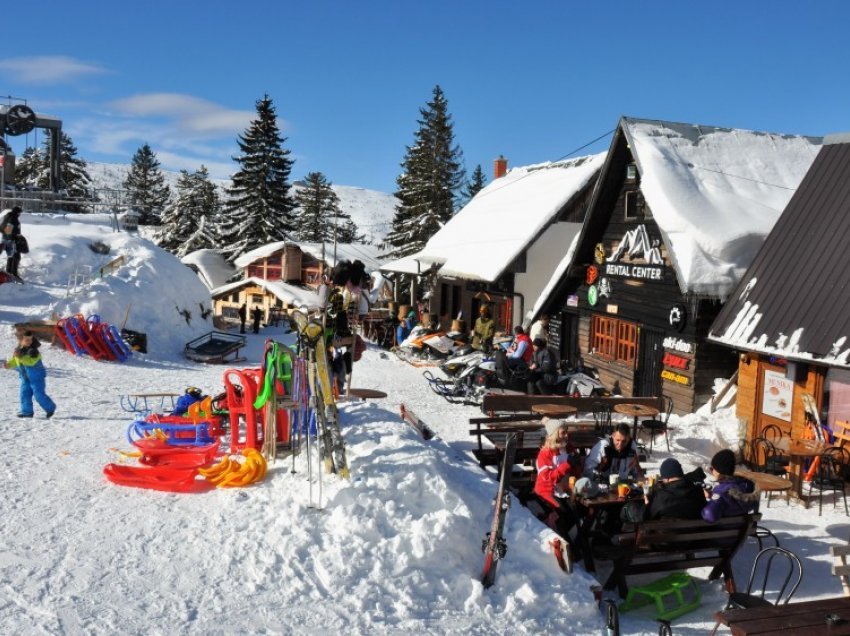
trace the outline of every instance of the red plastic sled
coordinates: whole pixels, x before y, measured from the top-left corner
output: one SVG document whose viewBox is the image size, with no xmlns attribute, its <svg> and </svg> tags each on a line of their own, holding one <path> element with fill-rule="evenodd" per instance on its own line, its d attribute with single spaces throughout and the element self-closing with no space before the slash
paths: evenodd
<svg viewBox="0 0 850 636">
<path fill-rule="evenodd" d="M 133 445 L 141 451 L 148 458 L 189 454 L 202 455 L 208 458 L 206 463 L 212 463 L 218 452 L 220 441 L 218 438 L 215 442 L 205 445 L 189 445 L 177 446 L 169 444 L 165 440 L 154 438 L 145 438 L 132 441 Z"/>
<path fill-rule="evenodd" d="M 137 467 L 112 464 L 104 466 L 103 473 L 109 481 L 118 485 L 172 492 L 190 493 L 205 492 L 215 487 L 205 480 L 194 479 L 198 473 L 197 468 L 180 468 L 164 466 Z"/>
</svg>

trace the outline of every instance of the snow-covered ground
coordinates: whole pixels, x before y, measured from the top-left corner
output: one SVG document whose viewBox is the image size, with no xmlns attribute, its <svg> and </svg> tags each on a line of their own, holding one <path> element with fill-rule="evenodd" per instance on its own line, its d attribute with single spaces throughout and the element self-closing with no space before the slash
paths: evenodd
<svg viewBox="0 0 850 636">
<path fill-rule="evenodd" d="M 128 237 L 68 218 L 23 216 L 23 230 L 33 249 L 20 263 L 25 285 L 0 284 L 0 357 L 7 357 L 14 347 L 13 322 L 79 311 L 102 313 L 107 321 L 120 323 L 130 305 L 129 327 L 148 333 L 153 353 L 119 364 L 74 357 L 59 347 L 43 346 L 49 393 L 59 405 L 54 419 L 17 420 L 18 378 L 12 370 L 0 375 L 0 442 L 5 447 L 0 502 L 0 621 L 5 634 L 402 634 L 601 634 L 605 627 L 589 589 L 597 581 L 578 567 L 570 577 L 559 571 L 545 544 L 550 532 L 518 504 L 510 509 L 505 529 L 509 548 L 494 587 L 485 591 L 479 582 L 483 557 L 480 544 L 489 525 L 496 482 L 471 460 L 467 418 L 480 414 L 472 407 L 451 406 L 430 391 L 418 370 L 373 347 L 355 367 L 353 385 L 385 390 L 389 398 L 341 406 L 341 421 L 352 471 L 350 482 L 324 475 L 321 511 L 311 507 L 305 457 L 276 462 L 263 482 L 248 488 L 187 495 L 120 487 L 109 483 L 100 472 L 108 462 L 132 462 L 117 451 L 130 449 L 125 433 L 133 417 L 120 409 L 121 394 L 182 390 L 191 384 L 217 394 L 226 367 L 193 363 L 182 358 L 182 345 L 194 332 L 170 305 L 169 289 L 181 289 L 173 257 L 144 242 L 128 243 Z M 804 560 L 805 575 L 796 600 L 841 595 L 840 583 L 829 572 L 828 545 L 850 539 L 850 518 L 828 502 L 823 515 L 778 500 L 764 511 L 764 524 Z M 672 450 L 686 468 L 704 464 L 716 449 L 737 444 L 738 424 L 731 409 L 673 419 Z M 72 297 L 66 298 L 68 261 L 87 260 L 92 228 L 119 252 L 132 254 L 129 264 Z M 704 634 L 713 625 L 712 614 L 725 603 L 721 583 L 701 581 L 702 608 L 673 622 L 675 634 Z M 620 616 L 623 634 L 657 634 L 650 609 Z M 397 416 L 402 401 L 439 433 L 426 443 Z M 245 366 L 257 366 L 265 338 L 289 339 L 281 330 L 248 335 Z M 735 561 L 737 580 L 744 585 L 757 546 L 750 540 Z M 669 455 L 658 450 L 650 460 L 650 471 Z M 135 272 L 163 272 L 137 282 Z M 312 483 L 314 504 L 319 483 Z"/>
</svg>

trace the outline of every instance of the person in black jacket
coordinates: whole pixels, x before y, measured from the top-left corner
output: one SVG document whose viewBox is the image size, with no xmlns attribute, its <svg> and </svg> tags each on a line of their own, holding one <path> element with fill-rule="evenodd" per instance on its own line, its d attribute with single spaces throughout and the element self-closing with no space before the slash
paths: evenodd
<svg viewBox="0 0 850 636">
<path fill-rule="evenodd" d="M 258 334 L 260 329 L 260 323 L 263 316 L 263 313 L 259 306 L 255 306 L 251 312 L 252 323 L 253 333 Z"/>
<path fill-rule="evenodd" d="M 622 509 L 622 520 L 633 522 L 663 519 L 699 519 L 706 502 L 702 488 L 684 475 L 681 465 L 675 458 L 667 458 L 660 466 L 660 475 L 659 480 L 652 489 L 645 492 L 643 502 L 637 501 L 631 502 Z"/>
<path fill-rule="evenodd" d="M 17 277 L 21 254 L 18 243 L 21 232 L 21 226 L 19 218 L 22 211 L 19 206 L 14 206 L 11 210 L 6 213 L 0 221 L 0 233 L 2 233 L 3 247 L 7 256 L 6 272 Z"/>
<path fill-rule="evenodd" d="M 247 317 L 247 303 L 243 302 L 240 306 L 238 310 L 238 314 L 240 322 L 240 334 L 245 334 L 246 333 L 245 329 Z"/>
<path fill-rule="evenodd" d="M 551 348 L 547 347 L 544 339 L 540 338 L 536 338 L 532 341 L 533 351 L 532 361 L 529 366 L 530 374 L 527 384 L 527 390 L 528 394 L 533 394 L 537 393 L 545 395 L 551 393 L 555 384 L 557 383 L 557 357 Z"/>
</svg>

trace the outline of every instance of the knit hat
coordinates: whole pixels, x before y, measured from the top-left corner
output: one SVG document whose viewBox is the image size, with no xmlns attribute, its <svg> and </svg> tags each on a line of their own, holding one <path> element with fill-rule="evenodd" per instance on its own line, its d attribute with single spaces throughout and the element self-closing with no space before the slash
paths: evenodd
<svg viewBox="0 0 850 636">
<path fill-rule="evenodd" d="M 554 435 L 563 425 L 563 422 L 559 419 L 544 417 L 542 420 L 546 433 L 547 437 Z"/>
<path fill-rule="evenodd" d="M 712 458 L 711 463 L 711 467 L 721 475 L 730 476 L 734 475 L 736 462 L 735 453 L 731 450 L 725 449 L 716 453 Z"/>
<path fill-rule="evenodd" d="M 532 345 L 539 347 L 545 347 L 546 343 L 545 339 L 538 337 L 532 341 Z"/>
<path fill-rule="evenodd" d="M 661 463 L 659 471 L 660 471 L 660 479 L 668 479 L 677 477 L 682 478 L 684 475 L 680 462 L 673 458 L 667 458 Z"/>
</svg>

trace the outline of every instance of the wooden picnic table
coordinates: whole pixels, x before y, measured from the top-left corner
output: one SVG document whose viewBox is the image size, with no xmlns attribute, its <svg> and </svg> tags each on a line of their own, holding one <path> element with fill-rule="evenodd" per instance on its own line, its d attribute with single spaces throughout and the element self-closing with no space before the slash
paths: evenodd
<svg viewBox="0 0 850 636">
<path fill-rule="evenodd" d="M 541 427 L 533 430 L 516 430 L 504 431 L 496 429 L 486 431 L 481 435 L 490 442 L 496 450 L 499 456 L 498 465 L 501 466 L 502 458 L 504 454 L 507 436 L 510 434 L 516 435 L 516 452 L 515 459 L 517 463 L 536 460 L 536 459 L 546 435 L 545 430 Z"/>
<path fill-rule="evenodd" d="M 628 415 L 633 417 L 633 433 L 632 438 L 636 440 L 638 433 L 638 419 L 641 417 L 655 417 L 660 413 L 659 409 L 654 407 L 635 403 L 622 403 L 613 405 L 613 410 L 618 413 Z"/>
<path fill-rule="evenodd" d="M 577 408 L 571 405 L 563 404 L 544 403 L 542 404 L 535 404 L 531 406 L 531 411 L 534 413 L 557 418 L 564 417 L 576 413 Z"/>
<path fill-rule="evenodd" d="M 574 507 L 578 518 L 577 531 L 583 554 L 586 572 L 595 572 L 595 565 L 590 538 L 604 509 L 610 510 L 612 514 L 619 514 L 619 510 L 629 501 L 643 498 L 643 490 L 623 498 L 617 495 L 616 487 L 610 487 L 609 491 L 602 492 L 598 496 L 590 498 L 578 498 L 577 503 Z"/>
<path fill-rule="evenodd" d="M 831 447 L 829 443 L 812 440 L 801 440 L 784 437 L 774 441 L 775 448 L 788 456 L 790 461 L 789 470 L 789 476 L 792 483 L 792 488 L 790 492 L 803 502 L 804 506 L 808 509 L 808 501 L 804 496 L 802 490 L 804 481 L 803 470 L 805 460 L 814 458 L 821 454 L 827 449 Z"/>
<path fill-rule="evenodd" d="M 714 615 L 721 624 L 728 626 L 734 636 L 785 636 L 789 634 L 796 636 L 846 635 L 850 634 L 850 597 L 842 597 L 744 609 L 721 610 Z M 826 620 L 829 615 L 838 619 L 835 624 L 831 624 Z"/>
<path fill-rule="evenodd" d="M 768 473 L 757 472 L 742 468 L 737 468 L 734 475 L 743 477 L 755 483 L 758 489 L 764 492 L 781 491 L 787 491 L 791 489 L 792 485 L 791 481 L 782 477 Z"/>
</svg>

